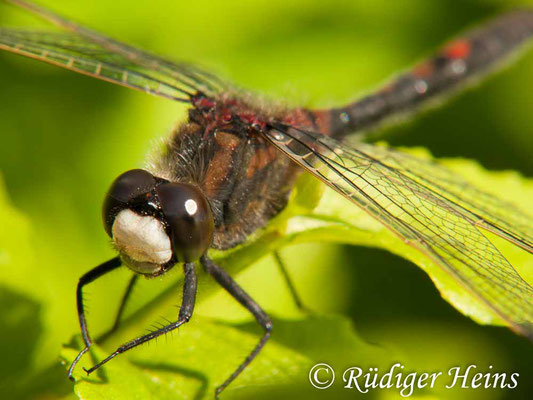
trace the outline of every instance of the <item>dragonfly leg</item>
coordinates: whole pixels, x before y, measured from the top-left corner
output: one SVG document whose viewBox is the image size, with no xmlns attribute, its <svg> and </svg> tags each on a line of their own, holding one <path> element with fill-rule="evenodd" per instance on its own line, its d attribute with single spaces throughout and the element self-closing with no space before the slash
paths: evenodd
<svg viewBox="0 0 533 400">
<path fill-rule="evenodd" d="M 109 337 L 117 330 L 119 326 L 128 301 L 135 285 L 140 275 L 134 274 L 130 280 L 122 298 L 113 324 L 109 330 L 105 332 L 96 339 L 97 342 L 105 341 Z"/>
<path fill-rule="evenodd" d="M 117 268 L 121 265 L 121 261 L 119 257 L 116 257 L 94 268 L 83 275 L 79 280 L 76 293 L 78 317 L 82 335 L 85 346 L 76 357 L 72 363 L 68 371 L 68 377 L 72 380 L 72 373 L 75 366 L 83 355 L 88 351 L 92 343 L 87 326 L 83 301 L 83 294 L 82 290 L 84 286 L 92 282 L 107 273 Z"/>
<path fill-rule="evenodd" d="M 194 263 L 185 263 L 183 268 L 185 276 L 183 290 L 183 299 L 179 313 L 178 320 L 148 334 L 141 336 L 130 341 L 117 348 L 118 349 L 106 358 L 89 369 L 84 371 L 86 371 L 88 375 L 118 355 L 123 353 L 135 347 L 160 336 L 169 332 L 189 321 L 193 313 L 195 303 L 197 288 L 197 281 Z"/>
<path fill-rule="evenodd" d="M 277 250 L 273 252 L 274 259 L 277 264 L 290 292 L 294 302 L 296 306 L 300 311 L 304 312 L 308 312 L 309 310 L 303 303 L 300 296 L 298 294 L 291 278 L 280 254 Z"/>
<path fill-rule="evenodd" d="M 230 275 L 206 256 L 204 255 L 200 260 L 205 270 L 229 293 L 252 314 L 264 330 L 264 334 L 255 347 L 238 367 L 221 385 L 216 388 L 215 394 L 216 398 L 230 383 L 234 381 L 237 377 L 253 360 L 257 356 L 268 340 L 271 334 L 272 324 L 270 318 L 256 302 L 236 283 Z"/>
</svg>

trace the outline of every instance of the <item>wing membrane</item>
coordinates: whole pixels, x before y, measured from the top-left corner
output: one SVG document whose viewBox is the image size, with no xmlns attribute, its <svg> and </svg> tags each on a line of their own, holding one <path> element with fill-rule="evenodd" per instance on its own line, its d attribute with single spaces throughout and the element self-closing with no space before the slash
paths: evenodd
<svg viewBox="0 0 533 400">
<path fill-rule="evenodd" d="M 279 124 L 266 134 L 269 140 L 290 157 L 341 194 L 355 203 L 394 232 L 404 241 L 426 254 L 451 274 L 463 286 L 472 292 L 511 325 L 517 331 L 533 339 L 533 288 L 524 281 L 508 261 L 485 235 L 480 228 L 486 229 L 533 253 L 532 219 L 514 207 L 474 188 L 437 164 L 418 159 L 393 149 L 362 143 L 347 145 L 320 134 L 292 128 Z"/>
<path fill-rule="evenodd" d="M 510 241 L 527 251 L 531 251 L 533 247 L 533 221 L 513 204 L 498 199 L 470 185 L 460 177 L 435 162 L 428 162 L 406 153 L 385 151 L 378 147 L 372 147 L 374 155 L 401 169 L 423 184 L 430 186 L 440 193 L 447 193 L 448 198 L 460 204 L 475 215 L 480 216 L 477 225 Z"/>
<path fill-rule="evenodd" d="M 43 61 L 80 73 L 159 96 L 179 101 L 189 101 L 190 97 L 199 92 L 212 95 L 220 90 L 222 84 L 211 75 L 185 63 L 175 63 L 131 46 L 120 42 L 68 20 L 44 8 L 25 1 L 13 0 L 3 0 L 9 3 L 21 7 L 67 31 L 68 32 L 45 32 L 8 28 L 0 28 L 0 49 Z"/>
<path fill-rule="evenodd" d="M 0 49 L 8 51 L 55 65 L 83 74 L 116 84 L 174 100 L 188 102 L 191 94 L 183 89 L 169 84 L 131 68 L 118 64 L 102 61 L 92 52 L 85 52 L 79 47 L 75 49 L 61 46 L 60 44 L 43 40 L 35 40 L 36 36 L 41 36 L 35 32 L 5 29 L 0 29 Z"/>
</svg>

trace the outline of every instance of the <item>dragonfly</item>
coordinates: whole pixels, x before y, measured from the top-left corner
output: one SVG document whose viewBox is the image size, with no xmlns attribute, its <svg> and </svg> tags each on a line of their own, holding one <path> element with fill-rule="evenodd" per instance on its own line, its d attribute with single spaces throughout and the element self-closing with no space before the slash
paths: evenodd
<svg viewBox="0 0 533 400">
<path fill-rule="evenodd" d="M 175 62 L 121 42 L 73 22 L 43 7 L 25 0 L 2 0 L 32 13 L 60 27 L 62 31 L 39 31 L 17 28 L 0 28 L 0 49 L 55 65 L 82 74 L 185 104 L 188 108 L 187 118 L 174 129 L 165 144 L 165 151 L 144 169 L 132 169 L 117 177 L 106 194 L 102 210 L 104 227 L 118 253 L 116 257 L 90 270 L 80 278 L 76 292 L 77 312 L 84 346 L 69 368 L 68 377 L 93 343 L 88 329 L 83 301 L 83 287 L 123 265 L 134 272 L 119 310 L 117 320 L 138 276 L 161 276 L 178 264 L 182 266 L 184 275 L 183 296 L 177 319 L 160 328 L 123 344 L 107 357 L 86 371 L 88 375 L 120 354 L 180 327 L 192 318 L 196 297 L 198 263 L 224 289 L 252 314 L 264 332 L 252 351 L 216 390 L 216 396 L 239 376 L 261 351 L 271 336 L 272 324 L 270 317 L 232 277 L 209 257 L 209 249 L 226 250 L 243 243 L 285 208 L 296 179 L 302 173 L 310 173 L 373 217 L 405 242 L 438 264 L 464 288 L 504 320 L 512 330 L 533 340 L 533 289 L 520 275 L 489 238 L 487 231 L 528 252 L 533 254 L 533 219 L 517 207 L 484 192 L 437 163 L 364 140 L 352 141 L 345 139 L 376 126 L 392 117 L 418 110 L 486 75 L 529 43 L 533 35 L 533 9 L 511 11 L 467 32 L 441 47 L 433 56 L 395 77 L 376 91 L 343 107 L 324 109 L 269 107 L 245 90 L 233 86 L 209 72 L 184 62 Z"/>
</svg>

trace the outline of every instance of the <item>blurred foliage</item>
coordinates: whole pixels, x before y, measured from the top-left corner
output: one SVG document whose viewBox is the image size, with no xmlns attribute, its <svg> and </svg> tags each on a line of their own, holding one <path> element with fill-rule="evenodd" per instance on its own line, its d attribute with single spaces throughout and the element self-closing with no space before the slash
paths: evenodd
<svg viewBox="0 0 533 400">
<path fill-rule="evenodd" d="M 0 352 L 4 361 L 0 374 L 1 398 L 55 398 L 72 396 L 72 386 L 57 358 L 62 345 L 79 332 L 75 310 L 74 291 L 78 276 L 114 254 L 99 223 L 100 203 L 109 183 L 122 171 L 141 165 L 149 147 L 185 114 L 182 106 L 10 55 L 0 54 L 0 88 L 1 170 L 6 190 L 1 192 L 0 279 Z M 476 364 L 483 370 L 493 364 L 496 371 L 518 371 L 522 379 L 515 391 L 489 390 L 420 392 L 417 398 L 527 398 L 532 392 L 531 382 L 533 349 L 530 343 L 503 328 L 479 326 L 444 302 L 425 273 L 400 257 L 372 247 L 381 246 L 421 264 L 422 259 L 386 240 L 387 234 L 364 219 L 356 226 L 378 231 L 351 235 L 349 239 L 369 247 L 340 246 L 324 243 L 329 240 L 347 242 L 319 232 L 311 243 L 293 243 L 290 236 L 269 238 L 247 253 L 220 255 L 234 274 L 245 267 L 237 280 L 274 317 L 275 333 L 272 342 L 228 392 L 225 398 L 325 398 L 354 397 L 355 392 L 339 390 L 313 391 L 306 379 L 309 364 L 327 360 L 339 371 L 350 365 L 392 365 L 391 359 L 399 359 L 408 369 L 422 371 L 447 370 L 450 366 Z M 375 86 L 389 75 L 409 66 L 469 25 L 516 5 L 533 4 L 529 1 L 478 0 L 330 1 L 279 0 L 174 2 L 169 0 L 90 1 L 42 0 L 61 13 L 121 39 L 175 58 L 196 62 L 245 87 L 289 103 L 320 107 L 339 104 Z M 207 280 L 202 280 L 195 319 L 171 339 L 138 349 L 106 366 L 103 378 L 121 386 L 80 383 L 75 389 L 87 398 L 110 398 L 115 391 L 140 398 L 154 397 L 154 380 L 161 380 L 161 397 L 211 396 L 211 390 L 243 358 L 260 331 L 242 309 Z M 531 176 L 533 59 L 531 51 L 512 66 L 450 102 L 403 125 L 386 129 L 387 141 L 395 145 L 428 147 L 435 156 L 475 158 L 488 170 L 512 169 Z M 170 319 L 181 296 L 170 296 L 180 276 L 178 267 L 167 276 L 138 285 L 124 330 L 93 354 L 98 360 L 123 340 L 142 332 L 162 314 Z M 112 321 L 109 304 L 117 304 L 130 273 L 122 269 L 86 289 L 90 328 L 101 333 Z M 518 176 L 480 173 L 474 180 L 505 197 L 522 196 L 521 206 L 531 209 L 531 189 Z M 294 306 L 277 269 L 268 255 L 248 266 L 272 246 L 291 244 L 281 251 L 302 298 L 316 314 L 303 316 Z M 35 20 L 1 3 L 0 24 L 41 26 Z M 335 196 L 327 190 L 320 206 L 332 212 Z M 473 164 L 451 162 L 451 166 L 472 177 Z M 61 355 L 70 361 L 75 353 L 67 347 Z M 374 397 L 393 398 L 395 393 L 375 392 Z M 278 220 L 272 228 L 273 235 L 284 223 Z M 313 239 L 311 231 L 301 241 Z"/>
</svg>

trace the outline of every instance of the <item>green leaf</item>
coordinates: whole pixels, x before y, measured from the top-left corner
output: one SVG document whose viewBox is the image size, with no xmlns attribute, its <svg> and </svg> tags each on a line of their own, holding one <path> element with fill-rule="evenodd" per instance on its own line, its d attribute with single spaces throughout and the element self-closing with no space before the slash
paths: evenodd
<svg viewBox="0 0 533 400">
<path fill-rule="evenodd" d="M 291 203 L 265 230 L 257 234 L 244 245 L 226 252 L 214 252 L 216 261 L 233 275 L 243 270 L 274 250 L 296 243 L 327 241 L 384 248 L 415 263 L 426 271 L 446 299 L 466 315 L 485 323 L 499 323 L 490 310 L 471 296 L 438 266 L 417 251 L 405 244 L 385 228 L 336 193 L 327 189 L 315 209 L 317 194 L 324 191 L 304 174 L 296 187 Z M 180 397 L 186 398 L 185 393 L 203 392 L 206 387 L 210 393 L 237 364 L 234 355 L 241 360 L 257 340 L 259 331 L 252 335 L 234 327 L 196 318 L 194 322 L 180 331 L 179 343 L 174 342 L 162 350 L 159 346 L 133 353 L 130 363 L 114 361 L 104 368 L 109 371 L 108 381 L 112 386 L 95 385 L 100 380 L 82 379 L 76 389 L 81 398 L 90 398 L 109 386 L 109 390 L 124 391 L 123 386 L 129 387 L 125 374 L 133 381 L 142 383 L 142 393 L 149 393 L 159 386 L 153 384 L 154 378 L 165 387 L 178 387 Z M 286 327 L 281 334 L 277 329 L 273 340 L 276 344 L 267 346 L 264 357 L 250 368 L 251 372 L 235 384 L 235 388 L 294 381 L 305 374 L 311 364 L 321 360 L 313 357 L 313 349 L 321 348 L 321 355 L 330 354 L 335 365 L 342 365 L 343 361 L 335 358 L 333 344 L 340 343 L 341 348 L 353 350 L 359 363 L 374 362 L 381 358 L 372 353 L 371 348 L 361 342 L 351 328 L 331 329 L 332 325 L 347 324 L 341 317 L 331 320 L 318 316 L 301 320 L 275 321 L 276 328 L 279 324 Z M 480 183 L 509 189 L 514 201 L 526 203 L 533 187 L 530 182 L 512 173 L 490 173 L 481 169 L 473 161 L 453 160 L 445 164 Z M 152 306 L 137 312 L 126 321 L 127 328 L 114 341 L 115 345 L 139 335 L 139 327 L 148 326 L 153 319 Z M 159 310 L 171 308 L 175 301 L 180 283 L 173 283 L 151 303 Z M 203 299 L 216 290 L 217 286 L 203 276 L 201 280 Z M 192 374 L 192 379 L 158 372 L 158 362 L 185 375 Z M 301 338 L 300 344 L 295 347 L 280 347 L 279 342 L 295 342 L 294 338 Z M 75 354 L 70 350 L 62 354 L 66 360 L 71 360 Z M 98 351 L 96 360 L 105 357 L 105 352 Z M 348 338 L 352 344 L 348 347 L 342 338 Z M 368 350 L 372 357 L 362 356 Z M 300 345 L 309 341 L 309 347 Z M 192 372 L 184 366 L 194 367 Z M 139 370 L 138 360 L 143 360 Z M 512 245 L 505 253 L 512 252 Z"/>
<path fill-rule="evenodd" d="M 202 316 L 202 306 L 219 288 L 202 274 L 200 281 L 201 292 L 197 316 L 167 343 L 165 338 L 160 339 L 158 345 L 147 345 L 119 357 L 108 364 L 98 373 L 88 378 L 77 368 L 75 391 L 80 398 L 116 397 L 121 398 L 171 397 L 190 398 L 210 397 L 215 387 L 220 384 L 254 346 L 261 332 L 253 323 L 236 323 L 221 322 Z M 382 248 L 408 259 L 423 268 L 437 285 L 443 296 L 464 313 L 482 322 L 495 322 L 487 309 L 474 301 L 451 279 L 420 253 L 405 245 L 386 229 L 337 194 L 316 184 L 317 180 L 303 174 L 298 183 L 289 206 L 262 231 L 253 236 L 245 245 L 226 252 L 214 252 L 215 259 L 234 276 L 274 250 L 299 243 L 312 242 L 345 243 Z M 357 365 L 391 365 L 392 356 L 361 341 L 346 318 L 315 315 L 305 316 L 301 315 L 287 319 L 274 319 L 274 337 L 259 358 L 230 388 L 238 393 L 244 388 L 261 387 L 268 392 L 299 382 L 313 364 L 326 360 L 336 366 L 347 365 L 357 359 Z M 35 286 L 34 274 L 39 272 L 39 268 L 20 268 L 16 266 L 33 264 L 30 229 L 27 219 L 12 208 L 3 194 L 2 201 L 3 218 L 11 234 L 2 236 L 2 282 L 35 300 L 25 321 L 35 321 L 40 308 L 37 304 L 46 304 L 50 301 Z M 151 325 L 157 312 L 172 310 L 178 301 L 181 278 L 179 271 L 165 281 L 165 289 L 129 315 L 120 331 L 104 349 L 95 346 L 93 353 L 96 359 L 86 356 L 81 364 L 87 367 L 104 357 L 119 344 L 143 333 L 143 328 Z M 487 187 L 496 187 L 505 192 L 516 202 L 526 205 L 533 191 L 531 182 L 513 173 L 490 173 L 481 169 L 476 163 L 463 160 L 446 161 L 447 166 Z M 66 366 L 70 363 L 77 351 L 68 346 L 61 353 Z M 28 329 L 13 322 L 5 322 L 14 332 Z M 29 345 L 36 343 L 35 337 L 20 340 Z M 15 307 L 12 315 L 26 315 Z M 513 250 L 512 245 L 506 252 L 507 257 Z M 4 296 L 4 304 L 10 303 Z M 37 330 L 34 335 L 42 334 Z"/>
<path fill-rule="evenodd" d="M 87 377 L 80 369 L 76 374 L 75 391 L 81 399 L 105 398 L 144 399 L 148 398 L 173 399 L 211 398 L 217 385 L 223 382 L 257 343 L 260 331 L 255 324 L 228 325 L 203 318 L 196 318 L 178 333 L 159 339 L 157 345 L 143 346 L 135 351 L 118 357 L 97 373 Z M 251 366 L 225 391 L 225 397 L 249 387 L 258 387 L 268 390 L 300 381 L 302 376 L 306 376 L 313 365 L 319 362 L 326 362 L 338 366 L 348 364 L 352 359 L 369 360 L 375 366 L 388 364 L 390 355 L 382 349 L 364 343 L 355 336 L 351 324 L 343 317 L 309 316 L 301 319 L 287 320 L 274 320 L 275 335 Z M 107 352 L 99 348 L 94 348 L 95 361 L 87 356 L 82 363 L 87 367 L 106 356 Z M 61 356 L 68 362 L 77 354 L 75 350 L 65 349 Z M 135 330 L 129 328 L 127 334 L 133 335 Z"/>
<path fill-rule="evenodd" d="M 406 244 L 385 227 L 348 201 L 329 189 L 310 218 L 318 217 L 331 224 L 316 228 L 314 233 L 320 241 L 329 240 L 339 243 L 380 247 L 409 260 L 421 267 L 433 281 L 445 299 L 460 311 L 480 323 L 500 325 L 504 323 L 491 309 L 472 294 L 464 289 L 457 280 L 439 265 L 432 261 L 419 251 Z M 531 209 L 533 194 L 533 181 L 527 179 L 514 172 L 490 172 L 482 169 L 477 162 L 461 159 L 440 160 L 446 166 L 474 185 L 517 206 L 523 210 Z M 533 284 L 533 257 L 524 250 L 488 232 L 483 232 L 498 248 L 526 281 Z M 409 149 L 408 152 L 431 161 L 431 155 L 424 149 Z"/>
<path fill-rule="evenodd" d="M 98 220 L 101 198 L 111 179 L 126 169 L 141 165 L 148 146 L 187 114 L 174 103 L 117 88 L 24 59 L 2 54 L 0 64 L 3 102 L 0 108 L 2 165 L 11 202 L 0 188 L 0 352 L 2 359 L 0 398 L 61 398 L 74 392 L 57 357 L 63 344 L 79 332 L 75 306 L 75 284 L 82 273 L 114 254 Z M 531 345 L 508 331 L 474 326 L 445 305 L 429 316 L 417 312 L 356 325 L 357 333 L 348 320 L 360 321 L 351 308 L 356 297 L 372 315 L 380 304 L 381 286 L 363 299 L 357 297 L 359 286 L 368 286 L 364 276 L 373 272 L 360 266 L 359 251 L 350 250 L 349 255 L 323 243 L 345 243 L 383 249 L 422 266 L 455 306 L 483 321 L 491 321 L 492 315 L 468 297 L 456 297 L 464 292 L 435 265 L 313 178 L 304 175 L 289 209 L 247 245 L 226 254 L 217 254 L 217 259 L 274 318 L 274 336 L 259 359 L 237 380 L 229 398 L 354 398 L 356 393 L 340 390 L 318 391 L 310 387 L 302 360 L 329 360 L 339 374 L 345 366 L 384 361 L 358 338 L 394 348 L 394 357 L 403 361 L 410 370 L 445 370 L 450 366 L 476 362 L 506 372 L 518 370 L 523 378 L 518 389 L 525 387 L 531 372 Z M 470 23 L 509 7 L 508 1 L 476 2 L 339 2 L 332 6 L 323 2 L 289 2 L 273 0 L 254 2 L 210 2 L 209 13 L 201 2 L 139 2 L 132 11 L 131 0 L 96 1 L 88 8 L 71 1 L 41 1 L 75 19 L 113 36 L 173 58 L 193 61 L 222 72 L 242 85 L 301 106 L 304 92 L 305 104 L 316 107 L 339 105 L 386 78 L 392 72 L 401 70 Z M 515 66 L 444 107 L 395 129 L 396 143 L 423 143 L 444 154 L 466 154 L 493 168 L 511 167 L 530 171 L 532 53 Z M 106 384 L 80 381 L 75 389 L 82 398 L 112 398 L 111 390 L 125 380 L 124 394 L 147 393 L 134 378 L 144 374 L 167 382 L 174 381 L 176 393 L 188 388 L 201 395 L 201 381 L 185 371 L 164 371 L 157 366 L 196 366 L 201 378 L 208 376 L 204 394 L 211 399 L 211 391 L 244 356 L 260 332 L 245 311 L 211 282 L 202 278 L 195 319 L 165 344 L 165 339 L 115 359 L 101 370 L 111 376 L 116 367 L 125 372 Z M 123 329 L 94 352 L 98 361 L 122 342 L 142 333 L 163 313 L 174 319 L 180 299 L 180 271 L 178 267 L 167 276 L 142 283 L 136 292 Z M 515 174 L 487 172 L 474 163 L 451 160 L 448 165 L 484 188 L 531 209 L 531 182 Z M 129 274 L 123 269 L 86 288 L 90 332 L 100 332 L 108 327 Z M 280 246 L 301 297 L 310 308 L 347 317 L 303 316 L 295 308 L 276 268 L 267 254 Z M 421 393 L 417 398 L 494 399 L 508 394 L 502 391 L 443 390 Z M 2 3 L 0 13 L 1 25 L 50 27 Z M 523 276 L 533 271 L 531 257 L 501 242 L 501 248 Z M 294 360 L 295 369 L 283 369 L 288 386 L 274 389 L 276 365 L 288 367 L 284 351 Z M 81 345 L 65 348 L 61 356 L 68 365 Z M 416 299 L 414 287 L 402 287 L 397 296 Z M 409 276 L 409 265 L 385 256 Z M 431 20 L 431 33 L 420 35 L 418 29 Z M 137 357 L 154 360 L 148 368 L 136 363 Z M 189 349 L 195 348 L 177 360 L 180 345 Z M 214 368 L 208 350 L 220 356 Z M 377 395 L 384 398 L 399 398 L 396 392 Z M 362 273 L 355 283 L 351 267 Z M 206 340 L 206 346 L 196 340 L 192 332 Z M 216 341 L 220 337 L 234 337 L 232 342 Z M 322 190 L 320 206 L 311 212 Z M 81 365 L 92 365 L 89 353 Z M 431 293 L 422 292 L 432 304 Z M 233 342 L 242 339 L 242 349 Z M 377 271 L 383 266 L 369 263 Z"/>
</svg>

